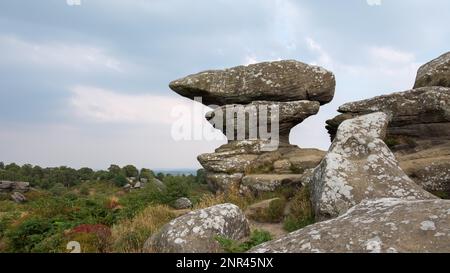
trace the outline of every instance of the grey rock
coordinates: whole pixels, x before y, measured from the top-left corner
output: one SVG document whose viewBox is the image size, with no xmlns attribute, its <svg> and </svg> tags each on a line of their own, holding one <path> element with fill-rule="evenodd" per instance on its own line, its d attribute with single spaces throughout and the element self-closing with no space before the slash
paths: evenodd
<svg viewBox="0 0 450 273">
<path fill-rule="evenodd" d="M 248 104 L 244 105 L 231 104 L 219 107 L 206 114 L 206 119 L 216 128 L 220 130 L 227 136 L 229 140 L 246 140 L 250 139 L 253 132 L 253 139 L 259 139 L 263 138 L 259 135 L 260 115 L 266 115 L 268 120 L 265 128 L 272 128 L 272 118 L 277 121 L 280 140 L 287 143 L 289 142 L 289 134 L 292 128 L 310 116 L 316 114 L 319 110 L 320 106 L 319 102 L 302 100 L 304 101 L 279 102 L 271 101 L 254 101 Z M 226 126 L 231 124 L 232 128 Z M 240 120 L 242 124 L 238 124 Z M 274 115 L 276 111 L 277 116 Z M 242 137 L 239 139 L 238 136 Z"/>
<path fill-rule="evenodd" d="M 450 87 L 450 52 L 447 52 L 439 57 L 425 64 L 419 68 L 416 79 L 415 83 L 414 88 L 429 86 L 437 86 Z"/>
<path fill-rule="evenodd" d="M 242 180 L 242 185 L 247 187 L 251 191 L 257 195 L 262 194 L 266 192 L 274 192 L 283 188 L 283 189 L 290 188 L 294 190 L 302 186 L 303 176 L 300 174 L 254 174 L 245 176 Z"/>
<path fill-rule="evenodd" d="M 27 201 L 27 199 L 22 193 L 18 192 L 14 192 L 11 194 L 11 198 L 14 202 L 19 203 L 23 203 Z"/>
<path fill-rule="evenodd" d="M 328 152 L 314 172 L 311 184 L 311 195 L 316 217 L 319 220 L 335 217 L 344 213 L 353 206 L 365 200 L 389 197 L 394 198 L 417 199 L 431 199 L 436 197 L 425 191 L 409 178 L 400 167 L 394 155 L 382 140 L 385 136 L 389 120 L 388 114 L 377 112 L 344 121 L 339 127 L 337 134 Z"/>
<path fill-rule="evenodd" d="M 320 67 L 309 65 L 293 60 L 283 60 L 285 61 L 266 62 L 244 66 L 239 66 L 222 70 L 211 70 L 188 76 L 171 82 L 169 86 L 172 90 L 183 96 L 193 99 L 196 97 L 202 97 L 203 103 L 207 105 L 244 104 L 250 103 L 257 100 L 280 101 L 291 101 L 304 100 L 317 101 L 323 104 L 330 102 L 334 96 L 335 86 L 335 79 L 332 73 Z"/>
<path fill-rule="evenodd" d="M 144 246 L 144 252 L 173 253 L 219 253 L 223 251 L 216 239 L 217 236 L 222 236 L 234 240 L 239 240 L 249 235 L 250 231 L 247 219 L 242 212 L 236 205 L 230 204 L 221 204 L 209 208 L 193 211 L 175 219 L 167 224 L 157 233 L 148 239 Z"/>
<path fill-rule="evenodd" d="M 402 92 L 381 96 L 365 100 L 344 104 L 338 109 L 342 114 L 327 122 L 327 128 L 333 140 L 339 124 L 345 120 L 368 113 L 376 111 L 382 111 L 391 115 L 392 119 L 387 130 L 386 142 L 394 152 L 401 166 L 412 179 L 427 190 L 450 190 L 450 185 L 448 165 L 450 154 L 450 88 L 440 87 L 425 87 Z"/>
<path fill-rule="evenodd" d="M 179 198 L 174 202 L 173 207 L 176 209 L 187 209 L 191 208 L 193 204 L 192 203 L 189 199 L 185 197 L 180 197 L 182 198 Z"/>
<path fill-rule="evenodd" d="M 241 173 L 225 174 L 227 173 L 207 173 L 206 176 L 206 180 L 211 191 L 214 192 L 228 192 L 233 189 L 239 190 L 241 181 L 243 174 Z"/>
<path fill-rule="evenodd" d="M 333 252 L 342 253 L 381 252 L 389 253 L 398 252 L 415 253 L 419 252 L 450 253 L 450 200 L 419 200 L 415 201 L 387 198 L 382 199 L 366 201 L 352 208 L 345 214 L 331 220 L 317 223 L 289 234 L 279 239 L 259 245 L 249 251 L 253 253 L 278 253 L 322 252 L 327 253 Z"/>
<path fill-rule="evenodd" d="M 380 96 L 365 100 L 347 103 L 339 107 L 338 111 L 347 115 L 345 116 L 338 116 L 332 121 L 327 122 L 330 128 L 331 123 L 334 123 L 333 129 L 344 120 L 359 115 L 375 112 L 384 112 L 392 115 L 392 120 L 387 132 L 389 136 L 404 136 L 417 139 L 436 138 L 443 138 L 450 139 L 450 88 L 440 87 L 425 87 L 416 89 Z"/>
<path fill-rule="evenodd" d="M 25 182 L 7 181 L 0 181 L 0 192 L 10 192 L 15 191 L 23 193 L 28 191 L 30 190 L 30 186 L 29 182 Z"/>
</svg>

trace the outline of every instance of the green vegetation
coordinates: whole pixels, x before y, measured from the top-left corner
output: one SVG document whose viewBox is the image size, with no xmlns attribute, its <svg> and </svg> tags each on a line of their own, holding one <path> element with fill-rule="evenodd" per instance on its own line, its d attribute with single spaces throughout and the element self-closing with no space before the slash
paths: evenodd
<svg viewBox="0 0 450 273">
<path fill-rule="evenodd" d="M 282 198 L 278 198 L 271 201 L 270 202 L 267 208 L 262 208 L 255 210 L 255 213 L 251 216 L 251 220 L 252 219 L 259 222 L 272 223 L 278 223 L 282 221 L 284 217 L 284 213 L 287 202 L 286 199 Z"/>
<path fill-rule="evenodd" d="M 292 199 L 290 204 L 289 213 L 285 219 L 283 223 L 284 229 L 289 232 L 297 230 L 306 226 L 314 223 L 314 214 L 311 203 L 310 198 L 310 191 L 308 186 L 304 186 L 306 187 L 301 188 L 297 193 Z"/>
<path fill-rule="evenodd" d="M 224 237 L 220 236 L 217 236 L 216 239 L 225 252 L 232 253 L 240 253 L 245 252 L 254 247 L 268 241 L 272 240 L 272 235 L 267 231 L 255 229 L 251 234 L 249 239 L 245 242 L 241 242 Z"/>
<path fill-rule="evenodd" d="M 79 241 L 83 252 L 139 252 L 147 238 L 164 224 L 176 217 L 169 205 L 179 197 L 189 197 L 196 205 L 206 191 L 206 185 L 197 183 L 197 177 L 192 175 L 177 176 L 157 174 L 165 186 L 162 190 L 152 182 L 155 176 L 150 169 L 138 169 L 130 165 L 123 167 L 112 165 L 107 170 L 97 171 L 87 168 L 76 170 L 68 167 L 42 168 L 38 166 L 9 164 L 0 163 L 0 180 L 26 181 L 31 183 L 32 189 L 25 194 L 27 202 L 18 204 L 9 199 L 9 194 L 0 194 L 0 252 L 68 252 L 66 246 L 69 241 Z M 132 176 L 137 181 L 147 181 L 144 188 L 137 190 L 127 190 L 122 187 L 130 182 Z"/>
</svg>

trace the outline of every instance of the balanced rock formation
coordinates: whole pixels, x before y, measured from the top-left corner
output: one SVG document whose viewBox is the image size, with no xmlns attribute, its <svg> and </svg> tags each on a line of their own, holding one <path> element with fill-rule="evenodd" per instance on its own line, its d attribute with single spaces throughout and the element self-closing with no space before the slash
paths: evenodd
<svg viewBox="0 0 450 273">
<path fill-rule="evenodd" d="M 418 71 L 415 83 L 414 88 L 418 88 L 428 86 L 437 86 L 450 87 L 450 52 L 448 52 L 420 67 Z"/>
<path fill-rule="evenodd" d="M 430 199 L 437 198 L 425 191 L 408 177 L 399 166 L 395 157 L 383 140 L 385 136 L 389 121 L 389 116 L 381 111 L 347 120 L 341 123 L 329 151 L 314 172 L 311 184 L 312 202 L 315 212 L 316 218 L 320 220 L 335 217 L 344 213 L 350 208 L 364 200 L 390 197 L 394 198 L 417 199 Z"/>
<path fill-rule="evenodd" d="M 317 113 L 321 105 L 330 102 L 334 96 L 335 84 L 334 74 L 322 68 L 291 60 L 286 61 L 267 62 L 245 66 L 240 66 L 222 70 L 207 71 L 185 77 L 170 83 L 170 88 L 179 94 L 190 98 L 201 97 L 204 104 L 212 104 L 213 111 L 206 114 L 206 119 L 217 129 L 222 131 L 228 137 L 228 143 L 216 149 L 214 153 L 199 155 L 198 159 L 206 172 L 206 179 L 212 191 L 227 191 L 234 187 L 244 192 L 253 185 L 242 186 L 242 181 L 257 181 L 260 188 L 260 181 L 265 180 L 271 185 L 280 184 L 299 184 L 300 176 L 305 170 L 316 167 L 325 153 L 315 149 L 301 149 L 289 143 L 289 134 L 292 128 L 308 117 Z M 255 179 L 247 175 L 256 175 L 271 174 L 270 179 Z M 265 189 L 276 189 L 276 187 L 269 186 Z"/>
<path fill-rule="evenodd" d="M 334 139 L 338 126 L 345 120 L 369 113 L 381 111 L 391 115 L 392 119 L 387 129 L 386 142 L 395 154 L 403 170 L 417 183 L 427 190 L 434 192 L 439 191 L 450 193 L 450 90 L 449 86 L 450 72 L 448 68 L 450 63 L 450 52 L 421 67 L 418 72 L 415 89 L 376 97 L 360 101 L 347 103 L 339 107 L 338 111 L 342 113 L 336 117 L 327 121 L 327 129 L 332 139 Z"/>
<path fill-rule="evenodd" d="M 216 239 L 217 236 L 222 236 L 234 240 L 239 240 L 244 238 L 249 235 L 250 231 L 248 222 L 242 211 L 236 206 L 232 204 L 221 204 L 207 208 L 190 212 L 173 220 L 167 224 L 157 233 L 148 239 L 144 246 L 144 252 L 173 253 L 218 253 L 223 251 Z"/>
<path fill-rule="evenodd" d="M 248 251 L 255 253 L 289 253 L 312 252 L 338 253 L 385 252 L 389 253 L 402 252 L 409 252 L 413 253 L 422 252 L 445 253 L 450 252 L 450 201 L 438 199 L 434 200 L 420 200 L 414 201 L 399 199 L 386 198 L 375 200 L 366 201 L 350 209 L 346 214 L 334 219 L 314 224 L 300 230 L 291 233 L 279 239 L 262 244 Z"/>
</svg>

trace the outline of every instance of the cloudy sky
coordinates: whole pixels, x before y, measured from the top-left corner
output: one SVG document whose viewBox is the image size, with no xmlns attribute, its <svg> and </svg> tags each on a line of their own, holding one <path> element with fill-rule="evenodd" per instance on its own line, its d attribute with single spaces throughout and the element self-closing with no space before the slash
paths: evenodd
<svg viewBox="0 0 450 273">
<path fill-rule="evenodd" d="M 167 84 L 172 80 L 205 69 L 216 69 L 268 60 L 291 59 L 317 64 L 334 71 L 337 81 L 336 95 L 332 103 L 322 107 L 319 114 L 308 119 L 291 132 L 291 142 L 302 147 L 328 148 L 329 140 L 324 127 L 325 120 L 334 116 L 338 106 L 346 102 L 409 89 L 413 84 L 417 67 L 450 49 L 450 0 L 350 0 L 342 1 L 320 0 L 124 0 L 81 0 L 81 5 L 68 5 L 76 0 L 1 0 L 0 6 L 0 161 L 38 164 L 44 166 L 61 166 L 105 168 L 111 163 L 128 164 L 153 168 L 198 168 L 196 157 L 199 153 L 212 152 L 223 140 L 202 140 L 176 141 L 171 134 L 172 124 L 177 118 L 173 109 L 191 109 L 195 126 L 207 126 L 199 112 L 193 110 L 190 101 L 170 91 Z"/>
</svg>

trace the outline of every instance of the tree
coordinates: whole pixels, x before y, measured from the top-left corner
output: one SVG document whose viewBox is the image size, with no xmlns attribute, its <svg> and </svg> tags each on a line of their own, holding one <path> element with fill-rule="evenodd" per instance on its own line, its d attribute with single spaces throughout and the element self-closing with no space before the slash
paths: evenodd
<svg viewBox="0 0 450 273">
<path fill-rule="evenodd" d="M 0 162 L 0 168 L 2 171 L 5 167 L 4 162 Z"/>
<path fill-rule="evenodd" d="M 108 169 L 109 172 L 114 175 L 119 175 L 121 172 L 122 171 L 120 167 L 117 165 L 112 164 Z"/>
<path fill-rule="evenodd" d="M 118 174 L 118 175 L 114 177 L 113 181 L 116 186 L 118 187 L 122 187 L 126 185 L 127 183 L 128 185 L 128 180 L 126 178 L 123 174 Z"/>
<path fill-rule="evenodd" d="M 142 168 L 140 172 L 139 178 L 140 176 L 141 180 L 143 178 L 149 180 L 150 180 L 154 177 L 156 176 L 154 174 L 150 169 Z"/>
<path fill-rule="evenodd" d="M 123 174 L 127 177 L 136 177 L 136 179 L 139 175 L 139 172 L 137 168 L 135 166 L 131 165 L 128 165 L 122 168 L 122 170 Z"/>
<path fill-rule="evenodd" d="M 206 173 L 204 169 L 198 169 L 197 171 L 196 178 L 196 182 L 200 184 L 205 184 L 207 183 L 206 178 Z"/>
<path fill-rule="evenodd" d="M 164 192 L 165 202 L 170 203 L 176 200 L 181 197 L 188 197 L 190 189 L 189 184 L 187 181 L 180 176 L 166 176 L 164 180 L 166 187 Z"/>
<path fill-rule="evenodd" d="M 78 175 L 81 180 L 91 180 L 93 177 L 94 171 L 90 168 L 85 167 L 83 168 L 82 168 L 77 171 Z"/>
</svg>

